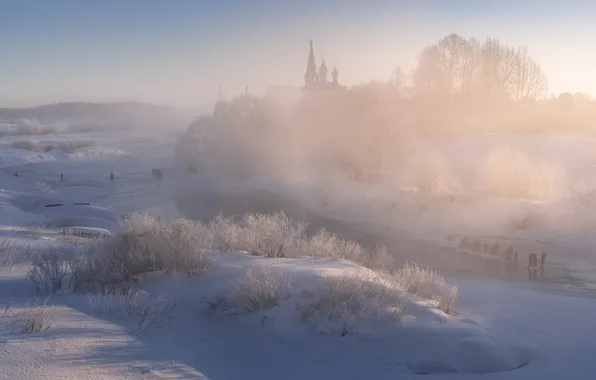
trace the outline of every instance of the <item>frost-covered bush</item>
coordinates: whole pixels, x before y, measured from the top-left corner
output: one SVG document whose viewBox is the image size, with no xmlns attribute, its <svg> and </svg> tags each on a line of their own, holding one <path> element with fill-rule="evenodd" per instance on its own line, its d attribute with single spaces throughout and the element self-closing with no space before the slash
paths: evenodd
<svg viewBox="0 0 596 380">
<path fill-rule="evenodd" d="M 95 145 L 94 144 L 94 142 L 90 140 L 80 140 L 74 139 L 76 140 L 68 140 L 59 142 L 57 145 L 59 149 L 66 153 L 72 153 L 79 149 L 81 149 Z"/>
<path fill-rule="evenodd" d="M 201 275 L 209 269 L 212 263 L 212 235 L 210 230 L 207 226 L 187 220 L 162 221 L 150 216 L 139 214 L 133 214 L 126 222 L 123 227 L 123 231 L 111 237 L 98 240 L 89 246 L 84 255 L 74 264 L 73 277 L 76 289 L 89 287 L 94 288 L 104 288 L 108 286 L 127 283 L 134 279 L 139 275 L 154 271 L 163 271 L 167 273 L 180 273 L 190 276 Z"/>
<path fill-rule="evenodd" d="M 391 278 L 383 278 L 372 271 L 362 271 L 351 275 L 324 277 L 322 286 L 311 289 L 307 289 L 301 293 L 301 298 L 298 302 L 296 308 L 299 313 L 299 319 L 313 323 L 330 323 L 338 328 L 339 334 L 343 336 L 349 333 L 360 323 L 366 320 L 373 320 L 381 318 L 389 319 L 398 323 L 407 307 L 407 298 L 399 282 Z"/>
<path fill-rule="evenodd" d="M 21 135 L 45 135 L 57 132 L 55 129 L 49 126 L 42 125 L 37 119 L 21 119 L 16 122 L 15 129 L 16 134 Z"/>
<path fill-rule="evenodd" d="M 10 145 L 11 148 L 15 149 L 31 151 L 39 151 L 41 150 L 39 145 L 38 142 L 31 140 L 14 140 Z"/>
<path fill-rule="evenodd" d="M 216 298 L 214 302 L 210 302 L 213 310 L 231 314 L 243 314 L 252 313 L 279 306 L 282 300 L 287 299 L 290 295 L 291 288 L 289 278 L 280 271 L 273 268 L 249 268 L 246 272 L 245 276 L 233 284 L 228 292 Z"/>
<path fill-rule="evenodd" d="M 45 294 L 55 293 L 62 289 L 64 285 L 70 270 L 68 266 L 67 257 L 72 255 L 67 249 L 61 248 L 53 248 L 33 257 L 31 269 L 28 272 L 28 277 L 34 284 L 38 293 Z"/>
<path fill-rule="evenodd" d="M 437 153 L 433 153 L 424 156 L 417 160 L 411 167 L 411 180 L 414 186 L 420 191 L 427 194 L 439 197 L 449 196 L 460 191 L 460 185 L 458 179 L 451 169 L 445 158 Z"/>
<path fill-rule="evenodd" d="M 434 270 L 420 266 L 414 263 L 406 263 L 403 267 L 396 272 L 395 276 L 398 280 L 403 288 L 408 292 L 416 295 L 423 299 L 433 301 L 437 303 L 438 308 L 447 313 L 452 313 L 457 297 L 457 287 L 447 283 L 443 277 Z"/>
<path fill-rule="evenodd" d="M 519 150 L 508 146 L 494 148 L 486 155 L 479 168 L 479 181 L 482 188 L 495 196 L 510 198 L 520 198 L 539 201 L 548 201 L 557 199 L 564 193 L 566 182 L 565 170 L 561 167 L 544 162 L 534 161 L 529 158 Z"/>
<path fill-rule="evenodd" d="M 139 330 L 142 330 L 160 320 L 169 311 L 176 305 L 172 299 L 160 297 L 153 297 L 148 293 L 144 291 L 134 291 L 130 290 L 122 292 L 105 289 L 89 296 L 89 301 L 93 312 L 100 314 L 116 314 L 131 318 L 138 323 Z"/>
<path fill-rule="evenodd" d="M 251 214 L 245 215 L 243 232 L 247 247 L 247 251 L 254 254 L 263 255 L 267 257 L 287 257 L 293 254 L 297 245 L 303 236 L 306 225 L 290 218 L 283 213 L 263 214 Z"/>
</svg>

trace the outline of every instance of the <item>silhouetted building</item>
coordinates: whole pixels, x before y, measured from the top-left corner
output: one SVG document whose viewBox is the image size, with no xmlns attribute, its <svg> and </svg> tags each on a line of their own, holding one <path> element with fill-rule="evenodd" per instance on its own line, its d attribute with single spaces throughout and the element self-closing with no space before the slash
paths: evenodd
<svg viewBox="0 0 596 380">
<path fill-rule="evenodd" d="M 307 90 L 314 90 L 329 89 L 342 90 L 346 88 L 338 83 L 338 72 L 335 66 L 332 72 L 332 80 L 330 83 L 327 79 L 328 69 L 323 58 L 321 65 L 317 71 L 314 53 L 313 42 L 311 39 L 309 53 L 306 70 L 304 77 L 305 84 L 304 89 Z"/>
</svg>

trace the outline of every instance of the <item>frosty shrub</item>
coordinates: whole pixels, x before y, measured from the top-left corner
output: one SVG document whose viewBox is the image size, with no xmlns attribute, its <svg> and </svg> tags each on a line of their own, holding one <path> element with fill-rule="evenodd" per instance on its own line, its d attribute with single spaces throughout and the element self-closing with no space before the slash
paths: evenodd
<svg viewBox="0 0 596 380">
<path fill-rule="evenodd" d="M 45 135 L 53 133 L 56 133 L 56 129 L 49 126 L 42 125 L 37 119 L 22 119 L 17 122 L 15 130 L 16 134 L 21 135 Z"/>
<path fill-rule="evenodd" d="M 306 225 L 291 219 L 283 213 L 263 214 L 251 214 L 246 215 L 244 219 L 243 236 L 246 243 L 247 251 L 253 254 L 262 255 L 266 257 L 287 257 L 291 255 L 296 248 L 304 234 Z"/>
<path fill-rule="evenodd" d="M 311 237 L 305 237 L 299 242 L 297 252 L 302 256 L 309 256 L 331 258 L 339 258 L 352 261 L 371 269 L 389 273 L 397 269 L 396 259 L 390 254 L 385 246 L 379 246 L 372 251 L 368 251 L 355 242 L 342 239 L 331 233 L 321 228 L 316 234 Z"/>
<path fill-rule="evenodd" d="M 89 140 L 80 140 L 74 139 L 76 140 L 70 140 L 62 141 L 58 143 L 58 148 L 64 152 L 67 153 L 72 153 L 79 149 L 89 147 L 94 145 L 94 142 Z"/>
<path fill-rule="evenodd" d="M 291 288 L 289 278 L 280 271 L 273 268 L 249 268 L 243 278 L 237 282 L 233 284 L 227 293 L 218 297 L 214 302 L 210 302 L 213 309 L 231 314 L 243 314 L 252 313 L 279 306 L 281 301 L 289 297 Z"/>
<path fill-rule="evenodd" d="M 167 273 L 179 273 L 191 276 L 201 275 L 209 269 L 212 263 L 212 234 L 207 226 L 187 220 L 160 221 L 153 217 L 140 214 L 133 214 L 126 222 L 123 227 L 123 231 L 112 237 L 97 240 L 95 244 L 91 244 L 78 262 L 74 264 L 73 277 L 75 290 L 89 287 L 102 289 L 109 285 L 128 283 L 139 275 L 155 271 L 163 271 Z"/>
<path fill-rule="evenodd" d="M 149 293 L 142 291 L 121 291 L 104 289 L 104 290 L 89 296 L 89 301 L 93 312 L 100 314 L 112 314 L 121 315 L 132 319 L 138 323 L 139 330 L 143 330 L 147 327 L 161 320 L 165 315 L 169 311 L 174 307 L 174 300 L 161 297 L 152 297 Z"/>
<path fill-rule="evenodd" d="M 307 256 L 334 258 L 341 258 L 342 256 L 340 250 L 340 239 L 335 235 L 321 228 L 316 234 L 311 237 L 304 237 L 299 243 L 299 250 L 301 255 Z"/>
<path fill-rule="evenodd" d="M 575 199 L 580 203 L 584 205 L 588 205 L 596 203 L 596 182 L 581 181 L 573 187 L 573 194 Z"/>
<path fill-rule="evenodd" d="M 457 287 L 448 284 L 442 276 L 432 269 L 423 267 L 413 263 L 406 263 L 402 268 L 398 270 L 395 276 L 405 290 L 410 293 L 418 296 L 423 299 L 436 302 L 438 308 L 447 313 L 452 313 L 457 297 Z"/>
<path fill-rule="evenodd" d="M 40 151 L 40 149 L 39 145 L 36 141 L 28 140 L 14 140 L 10 145 L 11 148 L 15 149 L 31 151 Z"/>
<path fill-rule="evenodd" d="M 433 153 L 425 156 L 415 162 L 411 168 L 411 180 L 416 188 L 423 193 L 438 197 L 443 197 L 452 195 L 460 190 L 459 180 L 452 171 L 445 158 L 437 153 Z"/>
<path fill-rule="evenodd" d="M 368 254 L 358 243 L 351 241 L 344 240 L 329 232 L 323 229 L 322 229 L 311 237 L 306 237 L 300 240 L 298 246 L 300 254 L 304 256 L 309 256 L 331 258 L 340 258 L 350 260 L 355 262 L 362 263 L 366 258 Z"/>
<path fill-rule="evenodd" d="M 10 240 L 3 240 L 0 244 L 0 271 L 6 269 L 11 270 L 15 265 L 19 265 L 30 262 L 31 258 L 33 257 L 34 251 L 30 246 Z"/>
<path fill-rule="evenodd" d="M 69 268 L 67 262 L 68 250 L 64 248 L 55 248 L 53 247 L 34 256 L 32 262 L 32 266 L 28 272 L 28 277 L 34 284 L 38 293 L 43 294 L 50 294 L 55 293 L 62 289 L 65 284 L 65 281 L 69 272 Z"/>
<path fill-rule="evenodd" d="M 213 248 L 222 251 L 236 251 L 249 250 L 246 244 L 244 235 L 245 231 L 235 222 L 233 218 L 226 218 L 220 213 L 208 224 L 213 238 Z"/>
<path fill-rule="evenodd" d="M 482 188 L 494 196 L 498 197 L 528 199 L 538 201 L 549 201 L 558 199 L 564 192 L 566 179 L 565 170 L 561 167 L 551 165 L 545 162 L 536 162 L 531 160 L 519 150 L 506 146 L 494 148 L 489 152 L 481 163 L 479 170 L 479 182 Z"/>
<path fill-rule="evenodd" d="M 319 289 L 307 290 L 303 291 L 296 307 L 299 314 L 299 319 L 303 321 L 330 323 L 338 329 L 338 333 L 343 336 L 353 331 L 358 324 L 364 321 L 383 318 L 398 322 L 406 309 L 407 299 L 404 292 L 399 283 L 393 277 L 386 279 L 371 271 L 361 271 L 354 274 L 343 276 L 333 276 L 323 278 L 323 286 Z"/>
</svg>

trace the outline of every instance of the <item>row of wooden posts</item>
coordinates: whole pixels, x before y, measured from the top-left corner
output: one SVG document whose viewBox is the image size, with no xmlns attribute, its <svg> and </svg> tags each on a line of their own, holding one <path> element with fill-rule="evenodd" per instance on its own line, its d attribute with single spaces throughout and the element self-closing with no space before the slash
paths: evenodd
<svg viewBox="0 0 596 380">
<path fill-rule="evenodd" d="M 152 178 L 157 179 L 163 179 L 163 171 L 159 169 L 152 169 Z M 111 171 L 109 177 L 111 181 L 115 181 L 115 174 Z M 64 181 L 64 173 L 60 174 L 60 181 Z M 19 176 L 19 172 L 17 171 L 12 174 L 17 177 Z"/>
<path fill-rule="evenodd" d="M 152 178 L 155 179 L 162 179 L 164 178 L 164 174 L 162 169 L 157 169 L 153 168 L 151 172 L 152 174 Z M 199 173 L 197 167 L 193 166 L 188 166 L 186 169 L 188 173 L 195 174 Z M 109 177 L 111 181 L 115 181 L 115 174 L 111 171 Z M 64 182 L 64 174 L 60 174 L 60 180 Z M 12 174 L 17 177 L 19 176 L 19 172 L 17 171 Z"/>
<path fill-rule="evenodd" d="M 495 259 L 497 264 L 502 259 L 508 271 L 512 272 L 517 270 L 519 265 L 519 254 L 511 245 L 504 251 L 504 257 L 501 258 L 499 254 L 500 245 L 496 243 L 491 244 L 487 243 L 482 243 L 479 238 L 462 237 L 459 242 L 459 249 L 465 251 L 470 251 L 477 254 L 487 254 Z M 531 280 L 537 279 L 539 273 L 541 278 L 545 276 L 545 271 L 546 253 L 542 252 L 539 259 L 537 253 L 528 253 L 528 260 L 527 268 L 528 272 L 528 278 Z M 455 240 L 454 236 L 450 235 L 448 240 Z"/>
</svg>

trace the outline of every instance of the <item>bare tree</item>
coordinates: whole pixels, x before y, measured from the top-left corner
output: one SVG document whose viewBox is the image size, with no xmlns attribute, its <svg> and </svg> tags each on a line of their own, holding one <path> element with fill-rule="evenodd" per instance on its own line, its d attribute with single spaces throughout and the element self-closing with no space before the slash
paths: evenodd
<svg viewBox="0 0 596 380">
<path fill-rule="evenodd" d="M 482 44 L 480 53 L 482 84 L 485 95 L 489 98 L 497 96 L 509 96 L 512 79 L 515 71 L 516 59 L 516 53 L 515 49 L 502 45 L 497 38 L 487 38 L 485 42 Z"/>
<path fill-rule="evenodd" d="M 461 92 L 462 96 L 467 96 L 471 94 L 473 90 L 473 83 L 474 77 L 480 65 L 480 43 L 475 39 L 473 38 L 466 42 L 463 52 L 461 71 Z"/>
<path fill-rule="evenodd" d="M 529 99 L 536 99 L 541 97 L 548 91 L 548 83 L 545 76 L 540 67 L 527 53 L 527 47 L 519 47 L 516 52 L 514 64 L 515 69 L 512 82 L 513 94 L 516 100 Z"/>
<path fill-rule="evenodd" d="M 415 92 L 419 94 L 430 95 L 435 95 L 444 93 L 447 81 L 445 71 L 443 70 L 441 54 L 438 45 L 432 45 L 423 49 L 418 58 L 418 63 L 412 74 L 413 78 L 413 84 Z"/>
<path fill-rule="evenodd" d="M 389 84 L 392 86 L 397 90 L 399 95 L 402 95 L 405 87 L 406 85 L 406 76 L 404 72 L 401 68 L 402 67 L 397 66 L 392 72 L 389 80 Z"/>
<path fill-rule="evenodd" d="M 458 78 L 461 73 L 461 68 L 463 64 L 464 55 L 466 50 L 467 41 L 462 37 L 454 33 L 452 33 L 438 42 L 438 49 L 441 63 L 446 79 L 447 93 L 450 97 L 455 92 L 455 88 Z"/>
</svg>

